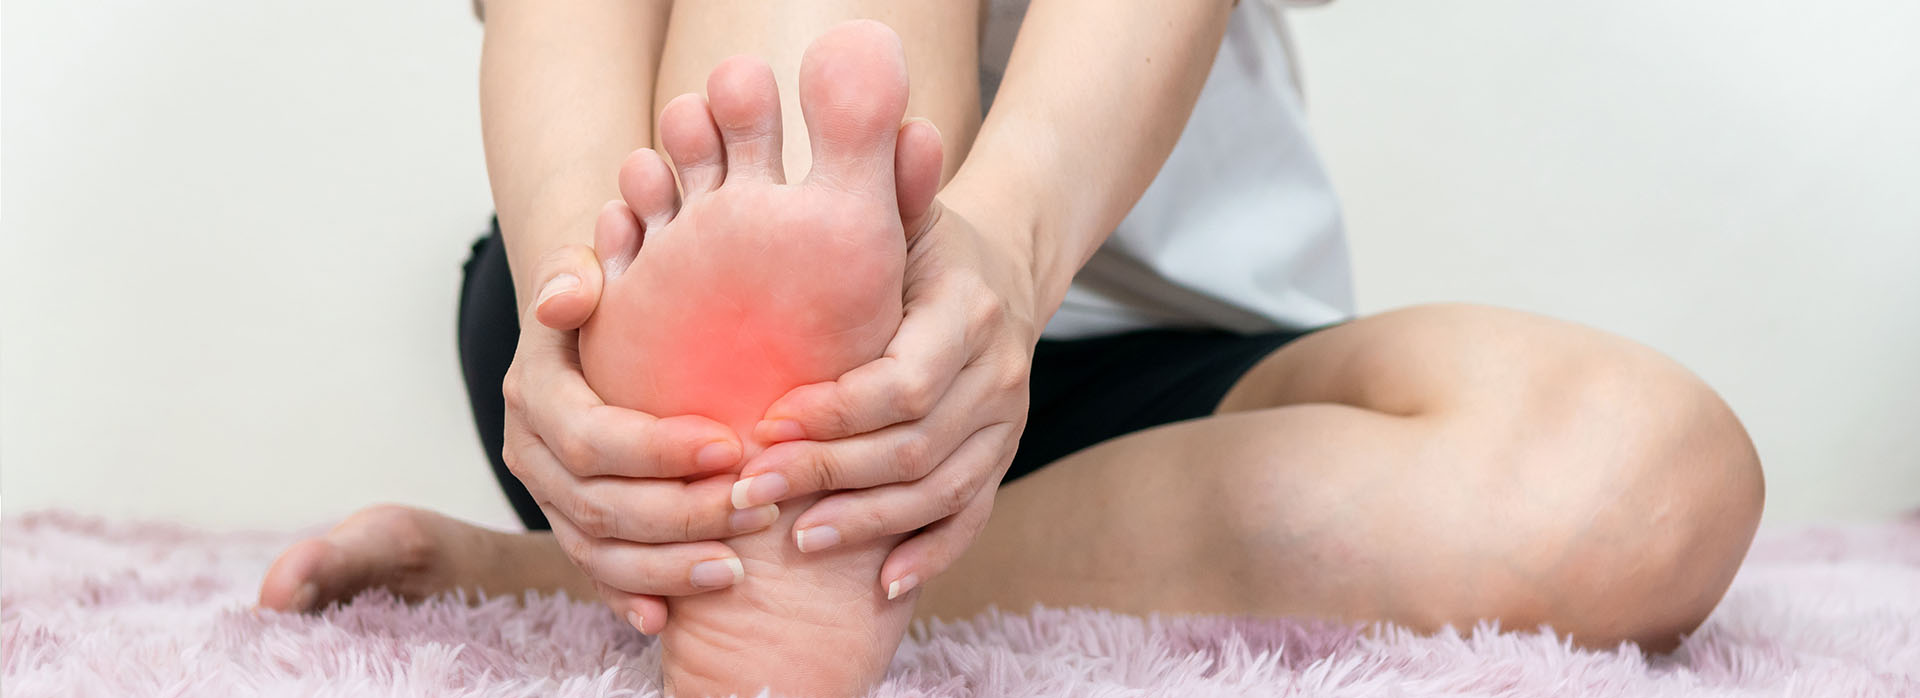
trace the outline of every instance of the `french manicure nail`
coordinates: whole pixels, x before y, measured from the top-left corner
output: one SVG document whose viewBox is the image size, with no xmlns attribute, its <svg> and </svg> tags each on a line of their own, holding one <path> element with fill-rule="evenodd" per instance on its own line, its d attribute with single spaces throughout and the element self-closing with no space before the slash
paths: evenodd
<svg viewBox="0 0 1920 698">
<path fill-rule="evenodd" d="M 561 273 L 550 280 L 542 289 L 536 301 L 535 306 L 541 305 L 553 296 L 576 289 L 580 286 L 580 278 L 570 273 Z"/>
<path fill-rule="evenodd" d="M 700 562 L 693 566 L 690 575 L 690 580 L 693 586 L 703 588 L 716 588 L 729 586 L 737 583 L 745 577 L 741 561 L 737 558 L 724 558 Z"/>
<path fill-rule="evenodd" d="M 762 504 L 775 502 L 787 493 L 790 487 L 786 478 L 778 473 L 769 473 L 741 479 L 733 485 L 730 495 L 731 501 L 736 509 L 744 509 Z"/>
<path fill-rule="evenodd" d="M 775 505 L 770 504 L 746 509 L 738 510 L 729 515 L 729 526 L 734 533 L 743 533 L 762 529 L 772 524 L 779 517 L 779 508 Z"/>
<path fill-rule="evenodd" d="M 701 448 L 696 454 L 697 466 L 703 471 L 721 469 L 732 465 L 738 461 L 740 455 L 738 449 L 730 443 L 722 441 L 711 443 Z"/>
<path fill-rule="evenodd" d="M 785 419 L 760 421 L 756 426 L 755 435 L 759 440 L 770 443 L 791 441 L 803 439 L 804 435 L 803 429 L 797 421 Z"/>
<path fill-rule="evenodd" d="M 633 610 L 626 613 L 626 620 L 637 630 L 643 634 L 651 635 L 645 630 L 643 617 Z"/>
<path fill-rule="evenodd" d="M 841 541 L 840 535 L 835 528 L 829 525 L 820 525 L 797 530 L 795 533 L 796 545 L 802 552 L 813 552 L 826 549 L 838 545 Z"/>
<path fill-rule="evenodd" d="M 911 591 L 915 587 L 919 584 L 919 579 L 916 574 L 910 573 L 890 583 L 888 588 L 887 599 L 892 600 Z"/>
</svg>

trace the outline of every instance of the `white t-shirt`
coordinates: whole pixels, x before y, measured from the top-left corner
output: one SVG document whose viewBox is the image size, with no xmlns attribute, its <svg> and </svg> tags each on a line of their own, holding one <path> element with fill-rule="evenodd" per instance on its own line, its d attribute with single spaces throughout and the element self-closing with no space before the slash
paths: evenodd
<svg viewBox="0 0 1920 698">
<path fill-rule="evenodd" d="M 1049 339 L 1095 336 L 1148 327 L 1212 327 L 1246 333 L 1277 329 L 1306 329 L 1349 318 L 1354 312 L 1349 259 L 1339 208 L 1328 178 L 1309 139 L 1282 12 L 1277 0 L 1241 0 L 1233 11 L 1221 48 L 1189 121 L 1167 161 L 1140 200 L 1074 280 L 1064 302 L 1043 333 Z M 993 0 L 983 33 L 981 84 L 983 104 L 991 105 L 1028 3 L 1024 0 Z"/>
</svg>

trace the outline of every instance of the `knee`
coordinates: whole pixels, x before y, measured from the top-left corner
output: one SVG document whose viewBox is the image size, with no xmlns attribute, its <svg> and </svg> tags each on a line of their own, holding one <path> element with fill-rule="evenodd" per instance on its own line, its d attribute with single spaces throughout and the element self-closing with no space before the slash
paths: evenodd
<svg viewBox="0 0 1920 698">
<path fill-rule="evenodd" d="M 1542 588 L 1532 598 L 1545 599 L 1544 620 L 1587 646 L 1608 646 L 1630 640 L 1651 651 L 1668 651 L 1705 619 L 1729 587 L 1757 528 L 1765 496 L 1759 458 L 1744 428 L 1724 401 L 1697 377 L 1666 358 L 1635 345 L 1616 351 L 1595 351 L 1544 365 L 1530 379 L 1550 401 L 1525 401 L 1520 443 L 1505 452 L 1527 454 L 1532 463 L 1514 465 L 1538 491 L 1553 491 L 1568 505 L 1534 512 L 1554 519 L 1538 527 L 1557 549 L 1552 562 L 1540 561 Z"/>
</svg>

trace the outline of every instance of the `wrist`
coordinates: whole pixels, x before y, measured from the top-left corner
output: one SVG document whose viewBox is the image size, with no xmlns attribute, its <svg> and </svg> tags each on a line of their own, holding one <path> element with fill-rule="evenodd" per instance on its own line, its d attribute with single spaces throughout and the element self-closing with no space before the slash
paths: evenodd
<svg viewBox="0 0 1920 698">
<path fill-rule="evenodd" d="M 591 246 L 600 201 L 590 205 L 546 206 L 530 211 L 516 219 L 504 210 L 499 213 L 499 223 L 510 272 L 514 284 L 517 307 L 523 311 L 537 296 L 548 279 L 541 274 L 542 260 L 563 248 L 576 245 Z"/>
<path fill-rule="evenodd" d="M 1036 204 L 1049 198 L 1023 186 L 1009 185 L 1004 178 L 997 186 L 976 185 L 993 177 L 967 177 L 968 171 L 964 168 L 937 197 L 948 213 L 964 219 L 991 249 L 1005 258 L 1019 277 L 1024 304 L 1035 324 L 1035 335 L 1057 310 L 1079 265 L 1077 255 L 1063 251 L 1057 228 Z"/>
</svg>

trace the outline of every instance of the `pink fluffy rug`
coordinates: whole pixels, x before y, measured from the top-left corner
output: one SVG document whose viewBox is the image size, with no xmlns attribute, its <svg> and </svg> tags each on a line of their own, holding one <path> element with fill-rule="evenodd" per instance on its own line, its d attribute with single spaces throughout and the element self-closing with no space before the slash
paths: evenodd
<svg viewBox="0 0 1920 698">
<path fill-rule="evenodd" d="M 1093 610 L 1034 609 L 1026 614 L 988 613 L 966 622 L 918 627 L 897 656 L 880 696 L 1749 696 L 1920 696 L 1920 514 L 1891 524 L 1765 532 L 1713 619 L 1672 656 L 1649 661 L 1633 650 L 1580 651 L 1537 631 L 1423 637 L 1393 630 L 1371 639 L 1354 626 L 1226 618 L 1134 618 Z M 162 524 L 113 522 L 46 511 L 12 518 L 0 526 L 0 673 L 6 696 L 655 696 L 658 655 L 651 643 L 596 605 L 562 598 L 493 599 L 474 607 L 453 598 L 410 607 L 384 595 L 368 595 L 316 618 L 251 611 L 259 575 L 290 535 L 211 533 Z"/>
</svg>

